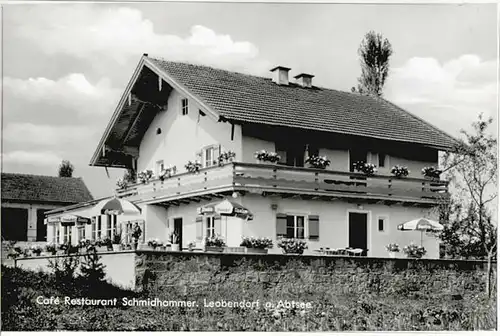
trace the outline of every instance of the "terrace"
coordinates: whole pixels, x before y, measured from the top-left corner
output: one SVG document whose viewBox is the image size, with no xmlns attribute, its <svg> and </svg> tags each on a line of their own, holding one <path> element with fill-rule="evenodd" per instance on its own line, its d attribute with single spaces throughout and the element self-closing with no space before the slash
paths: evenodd
<svg viewBox="0 0 500 336">
<path fill-rule="evenodd" d="M 198 201 L 234 191 L 257 193 L 264 195 L 279 195 L 283 197 L 299 197 L 305 199 L 341 199 L 364 200 L 371 202 L 382 202 L 388 204 L 400 203 L 412 205 L 432 206 L 449 197 L 447 182 L 435 179 L 401 178 L 380 175 L 370 176 L 358 173 L 292 167 L 280 165 L 233 162 L 220 166 L 201 169 L 196 173 L 182 173 L 174 175 L 162 181 L 158 179 L 151 180 L 147 183 L 140 183 L 132 184 L 117 191 L 118 197 L 126 197 L 132 201 L 142 203 L 167 203 L 175 205 L 192 201 Z"/>
</svg>

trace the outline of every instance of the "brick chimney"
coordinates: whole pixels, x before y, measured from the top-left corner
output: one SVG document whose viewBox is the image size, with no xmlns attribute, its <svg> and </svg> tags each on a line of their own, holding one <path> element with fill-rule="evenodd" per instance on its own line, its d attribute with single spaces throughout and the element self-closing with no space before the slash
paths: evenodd
<svg viewBox="0 0 500 336">
<path fill-rule="evenodd" d="M 304 88 L 311 88 L 312 86 L 312 78 L 315 76 L 310 74 L 304 73 L 302 73 L 295 76 L 294 77 L 296 80 L 297 84 L 298 84 Z"/>
<path fill-rule="evenodd" d="M 273 82 L 279 85 L 289 85 L 288 72 L 292 69 L 285 67 L 281 66 L 277 66 L 269 70 L 273 73 L 272 80 Z"/>
</svg>

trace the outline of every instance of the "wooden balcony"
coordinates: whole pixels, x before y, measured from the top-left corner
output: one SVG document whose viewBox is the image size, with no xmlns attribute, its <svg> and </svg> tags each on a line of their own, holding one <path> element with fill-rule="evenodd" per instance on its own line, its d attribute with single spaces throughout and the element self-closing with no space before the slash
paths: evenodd
<svg viewBox="0 0 500 336">
<path fill-rule="evenodd" d="M 131 185 L 124 190 L 117 191 L 120 197 L 128 197 L 132 200 L 143 202 L 184 202 L 191 200 L 207 199 L 211 196 L 239 191 L 269 195 L 278 195 L 282 197 L 321 198 L 345 198 L 355 200 L 366 200 L 393 203 L 397 202 L 433 205 L 449 198 L 447 181 L 412 178 L 399 178 L 377 175 L 369 177 L 359 173 L 344 172 L 263 164 L 243 163 L 236 162 L 222 166 L 203 169 L 197 174 L 187 173 L 178 174 L 162 181 L 154 180 L 146 184 L 137 184 Z"/>
</svg>

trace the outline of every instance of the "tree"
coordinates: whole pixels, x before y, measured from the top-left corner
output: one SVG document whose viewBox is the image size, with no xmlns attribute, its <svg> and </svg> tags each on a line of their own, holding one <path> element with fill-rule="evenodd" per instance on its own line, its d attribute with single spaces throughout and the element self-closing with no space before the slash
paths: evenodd
<svg viewBox="0 0 500 336">
<path fill-rule="evenodd" d="M 388 39 L 384 39 L 382 35 L 373 31 L 371 31 L 366 34 L 359 47 L 358 52 L 360 59 L 361 71 L 361 75 L 358 79 L 357 90 L 354 86 L 351 91 L 356 92 L 356 90 L 361 94 L 372 95 L 378 97 L 382 96 L 382 90 L 389 73 L 389 59 L 393 52 L 392 47 Z"/>
<path fill-rule="evenodd" d="M 484 120 L 480 114 L 478 120 L 472 124 L 474 132 L 470 133 L 465 131 L 461 132 L 465 139 L 458 142 L 452 151 L 445 154 L 444 159 L 445 170 L 450 180 L 450 186 L 454 189 L 455 193 L 449 203 L 442 206 L 440 212 L 441 218 L 446 224 L 441 236 L 442 241 L 446 245 L 447 253 L 451 257 L 474 258 L 488 258 L 488 275 L 491 271 L 491 260 L 496 257 L 497 249 L 497 226 L 492 217 L 492 211 L 494 207 L 494 201 L 497 197 L 497 140 L 488 133 L 488 128 L 492 123 L 492 119 Z"/>
<path fill-rule="evenodd" d="M 73 172 L 74 170 L 74 166 L 67 160 L 63 160 L 59 167 L 59 171 L 58 176 L 61 177 L 72 177 Z"/>
</svg>

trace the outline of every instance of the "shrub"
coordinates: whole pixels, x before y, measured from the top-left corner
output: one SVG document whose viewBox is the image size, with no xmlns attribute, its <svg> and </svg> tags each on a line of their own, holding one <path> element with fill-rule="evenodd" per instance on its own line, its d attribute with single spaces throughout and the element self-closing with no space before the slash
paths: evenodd
<svg viewBox="0 0 500 336">
<path fill-rule="evenodd" d="M 243 237 L 243 239 L 240 245 L 240 246 L 250 248 L 254 248 L 263 249 L 272 248 L 273 246 L 273 241 L 269 238 L 261 238 L 247 237 Z"/>
<path fill-rule="evenodd" d="M 313 168 L 321 169 L 325 169 L 326 167 L 330 165 L 331 161 L 325 156 L 312 155 L 314 156 L 308 156 L 305 162 L 310 164 Z"/>
<path fill-rule="evenodd" d="M 105 270 L 104 272 L 105 267 L 100 260 L 101 258 L 95 250 L 90 253 L 85 255 L 81 265 L 80 270 L 82 277 L 91 283 L 99 282 L 104 280 L 105 274 Z"/>
<path fill-rule="evenodd" d="M 77 269 L 80 262 L 78 256 L 68 255 L 63 257 L 58 257 L 49 259 L 48 267 L 54 272 L 56 282 L 66 285 L 70 285 L 75 277 L 75 273 Z"/>
<path fill-rule="evenodd" d="M 409 245 L 403 248 L 403 252 L 407 255 L 408 258 L 422 258 L 426 253 L 425 247 L 417 245 L 413 243 Z"/>
<path fill-rule="evenodd" d="M 291 238 L 284 238 L 279 241 L 277 246 L 283 249 L 284 253 L 289 254 L 303 254 L 304 250 L 307 249 L 307 243 L 304 241 L 299 239 Z"/>
</svg>

